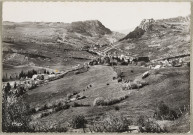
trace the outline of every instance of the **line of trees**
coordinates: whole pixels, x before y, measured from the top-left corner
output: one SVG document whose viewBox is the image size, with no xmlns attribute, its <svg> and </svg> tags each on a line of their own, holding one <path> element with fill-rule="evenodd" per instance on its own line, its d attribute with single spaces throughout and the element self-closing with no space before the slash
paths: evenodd
<svg viewBox="0 0 193 135">
<path fill-rule="evenodd" d="M 32 78 L 32 76 L 38 73 L 38 71 L 33 69 L 31 70 L 30 70 L 26 72 L 25 72 L 22 70 L 19 74 L 15 73 L 15 75 L 8 75 L 7 73 L 3 76 L 2 81 L 4 82 L 12 80 L 15 80 L 28 77 L 28 78 Z M 44 70 L 44 74 L 50 74 L 50 72 L 46 70 Z"/>
<path fill-rule="evenodd" d="M 23 72 L 23 69 L 19 74 L 19 79 L 27 77 L 29 78 L 33 78 L 31 77 L 35 74 L 37 74 L 37 71 L 33 69 L 33 70 L 28 71 L 27 73 Z"/>
</svg>

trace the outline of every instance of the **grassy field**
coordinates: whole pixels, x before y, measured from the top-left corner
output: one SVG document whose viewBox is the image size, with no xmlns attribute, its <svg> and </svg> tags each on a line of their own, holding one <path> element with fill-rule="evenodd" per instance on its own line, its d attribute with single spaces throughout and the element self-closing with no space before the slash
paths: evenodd
<svg viewBox="0 0 193 135">
<path fill-rule="evenodd" d="M 101 66 L 97 65 L 90 68 L 88 72 L 83 73 L 77 75 L 73 73 L 67 74 L 64 78 L 50 82 L 33 90 L 28 92 L 24 97 L 25 101 L 29 103 L 31 107 L 40 106 L 46 103 L 62 99 L 65 99 L 67 94 L 75 91 L 82 95 L 86 96 L 86 98 L 81 100 L 75 101 L 82 104 L 88 105 L 90 106 L 78 107 L 70 107 L 69 109 L 60 111 L 39 119 L 35 121 L 37 121 L 44 125 L 45 125 L 51 122 L 66 126 L 68 125 L 68 121 L 75 115 L 84 115 L 89 122 L 106 114 L 111 113 L 116 115 L 121 114 L 127 118 L 132 120 L 135 125 L 138 117 L 142 115 L 152 117 L 156 108 L 158 102 L 163 101 L 172 109 L 178 112 L 179 107 L 190 104 L 189 76 L 189 67 L 175 68 L 167 68 L 154 71 L 145 79 L 149 84 L 138 90 L 137 89 L 125 91 L 121 89 L 121 83 L 118 83 L 117 80 L 113 80 L 113 77 L 117 75 L 115 71 L 120 70 L 124 72 L 125 78 L 131 78 L 131 80 L 139 76 L 144 72 L 148 70 L 147 68 L 128 66 L 118 66 L 113 68 L 108 66 Z M 93 102 L 95 98 L 99 97 L 103 97 L 105 99 L 112 99 L 123 96 L 129 94 L 128 98 L 116 104 L 107 106 L 98 106 L 100 107 L 93 106 Z M 184 125 L 183 132 L 188 132 L 189 128 L 188 121 L 184 117 Z M 168 126 L 174 127 L 170 131 L 174 131 L 175 126 L 171 126 L 176 123 L 171 122 L 173 123 Z M 116 110 L 115 107 L 119 107 L 119 111 Z M 176 124 L 177 127 L 183 125 Z M 87 88 L 90 84 L 92 87 Z M 131 74 L 131 70 L 135 71 Z M 86 92 L 82 90 L 87 89 Z"/>
<path fill-rule="evenodd" d="M 121 95 L 121 85 L 115 80 L 113 80 L 113 77 L 117 75 L 116 74 L 111 67 L 105 66 L 95 66 L 90 68 L 88 72 L 76 75 L 72 73 L 61 79 L 50 82 L 46 85 L 37 88 L 33 90 L 28 92 L 26 98 L 31 105 L 33 103 L 36 104 L 46 103 L 47 99 L 51 100 L 55 100 L 61 98 L 65 98 L 68 93 L 79 92 L 89 98 L 84 101 L 85 102 L 89 103 L 87 104 L 92 104 L 93 100 L 97 97 L 112 98 L 116 96 Z M 87 90 L 87 86 L 91 85 L 93 86 L 88 89 Z M 53 97 L 53 99 L 49 97 L 49 96 Z M 106 84 L 109 83 L 109 85 Z"/>
<path fill-rule="evenodd" d="M 7 65 L 14 66 L 27 65 L 31 64 L 42 67 L 58 68 L 60 70 L 62 70 L 67 67 L 72 66 L 86 62 L 88 62 L 91 58 L 96 57 L 96 55 L 89 53 L 85 51 L 81 51 L 71 46 L 68 48 L 72 49 L 67 49 L 69 44 L 57 44 L 59 43 L 44 45 L 32 43 L 27 44 L 23 43 L 5 43 L 4 41 L 3 46 L 3 51 L 4 49 L 3 56 L 3 65 Z"/>
</svg>

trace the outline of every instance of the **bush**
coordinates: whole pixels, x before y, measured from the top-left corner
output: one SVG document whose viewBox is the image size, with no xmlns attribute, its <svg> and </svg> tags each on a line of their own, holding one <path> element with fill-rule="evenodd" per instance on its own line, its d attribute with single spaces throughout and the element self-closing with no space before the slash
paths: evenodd
<svg viewBox="0 0 193 135">
<path fill-rule="evenodd" d="M 4 89 L 5 95 L 8 95 L 11 89 L 11 86 L 9 82 L 8 82 L 5 87 Z"/>
<path fill-rule="evenodd" d="M 121 80 L 124 76 L 123 72 L 119 70 L 117 70 L 117 78 L 121 78 Z"/>
<path fill-rule="evenodd" d="M 51 128 L 50 128 L 45 131 L 47 132 L 67 132 L 68 129 L 66 127 L 56 126 Z"/>
<path fill-rule="evenodd" d="M 47 109 L 49 109 L 53 107 L 55 105 L 52 103 L 46 103 L 44 108 Z"/>
<path fill-rule="evenodd" d="M 160 70 L 159 69 L 155 69 L 151 71 L 152 73 L 152 74 L 156 75 L 160 74 Z"/>
<path fill-rule="evenodd" d="M 138 118 L 137 123 L 138 125 L 142 127 L 146 126 L 145 125 L 145 116 L 142 115 Z"/>
<path fill-rule="evenodd" d="M 190 62 L 189 63 L 188 61 L 187 66 L 190 67 Z"/>
<path fill-rule="evenodd" d="M 97 132 L 123 132 L 128 131 L 128 126 L 131 125 L 132 121 L 128 120 L 124 117 L 122 115 L 118 116 L 110 115 L 105 116 L 103 119 L 103 117 L 99 120 L 98 121 L 94 121 L 91 127 L 90 126 L 91 133 L 92 131 Z"/>
<path fill-rule="evenodd" d="M 76 103 L 78 102 L 73 102 L 72 105 L 72 107 L 78 107 L 83 105 Z"/>
<path fill-rule="evenodd" d="M 93 105 L 94 106 L 100 106 L 104 105 L 104 98 L 100 97 L 98 97 L 94 100 Z"/>
<path fill-rule="evenodd" d="M 123 80 L 119 77 L 117 81 L 120 82 Z"/>
<path fill-rule="evenodd" d="M 29 115 L 29 106 L 25 105 L 27 104 L 21 100 L 22 101 L 17 101 L 14 103 L 10 104 L 5 100 L 7 99 L 3 99 L 2 110 L 2 131 L 5 132 L 30 132 L 34 130 L 30 128 L 29 123 L 31 120 Z"/>
<path fill-rule="evenodd" d="M 36 109 L 35 108 L 31 108 L 33 109 L 30 109 L 29 114 L 31 114 L 36 113 Z"/>
<path fill-rule="evenodd" d="M 76 129 L 81 128 L 85 128 L 85 126 L 87 122 L 87 121 L 83 115 L 75 115 L 77 116 L 73 116 L 71 121 L 70 122 L 71 127 Z"/>
<path fill-rule="evenodd" d="M 140 132 L 144 133 L 142 132 L 151 133 L 160 133 L 163 132 L 161 133 L 167 132 L 167 130 L 165 126 L 163 127 L 162 127 L 157 123 L 154 121 L 149 119 L 149 118 L 142 116 L 140 116 L 138 120 L 138 123 Z"/>
<path fill-rule="evenodd" d="M 120 110 L 119 106 L 115 106 L 115 110 L 118 111 Z"/>
<path fill-rule="evenodd" d="M 66 104 L 59 103 L 55 108 L 55 110 L 56 112 L 64 109 L 67 109 L 71 106 L 69 105 L 65 103 Z"/>
<path fill-rule="evenodd" d="M 73 95 L 75 95 L 79 93 L 75 91 L 74 92 L 73 90 Z"/>
<path fill-rule="evenodd" d="M 166 120 L 173 120 L 177 118 L 178 118 L 177 113 L 173 110 L 172 110 L 162 101 L 158 103 L 156 111 L 154 113 L 154 118 L 161 120 L 165 119 Z"/>
<path fill-rule="evenodd" d="M 24 86 L 21 85 L 17 87 L 17 91 L 18 91 L 16 95 L 18 97 L 23 95 L 26 91 L 26 88 L 25 90 Z"/>
<path fill-rule="evenodd" d="M 106 106 L 115 104 L 121 102 L 123 100 L 124 100 L 130 96 L 126 95 L 118 98 L 113 99 L 105 100 L 104 99 L 100 97 L 101 98 L 96 98 L 93 103 L 93 106 Z"/>
<path fill-rule="evenodd" d="M 72 99 L 73 94 L 68 93 L 67 96 L 68 101 L 71 97 Z"/>
<path fill-rule="evenodd" d="M 51 121 L 52 122 L 48 121 L 50 122 L 34 122 L 32 125 L 32 126 L 35 130 L 37 132 L 67 132 L 68 129 L 67 128 L 60 125 L 60 123 L 56 123 Z"/>
</svg>

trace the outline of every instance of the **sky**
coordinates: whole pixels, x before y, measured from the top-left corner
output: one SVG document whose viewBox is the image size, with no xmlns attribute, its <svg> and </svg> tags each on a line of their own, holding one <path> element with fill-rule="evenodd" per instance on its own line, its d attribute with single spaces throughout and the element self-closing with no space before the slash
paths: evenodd
<svg viewBox="0 0 193 135">
<path fill-rule="evenodd" d="M 139 25 L 142 19 L 148 19 L 152 18 L 157 19 L 170 18 L 180 16 L 185 16 L 190 15 L 190 2 L 3 2 L 3 21 L 22 22 L 28 21 L 35 22 L 59 22 L 70 23 L 76 21 L 95 20 L 99 20 L 103 25 L 112 30 L 122 30 L 134 28 Z"/>
</svg>

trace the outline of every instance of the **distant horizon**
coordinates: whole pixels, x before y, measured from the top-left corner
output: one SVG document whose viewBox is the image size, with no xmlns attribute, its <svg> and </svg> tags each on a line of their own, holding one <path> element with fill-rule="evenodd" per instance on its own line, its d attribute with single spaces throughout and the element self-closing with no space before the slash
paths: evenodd
<svg viewBox="0 0 193 135">
<path fill-rule="evenodd" d="M 27 21 L 19 22 L 7 21 L 3 21 L 3 22 L 18 23 L 60 23 L 69 24 L 74 23 L 72 22 L 68 23 L 64 22 L 50 22 L 40 21 L 42 22 L 38 21 Z M 128 34 L 128 32 L 132 31 L 135 27 L 131 28 L 130 28 L 115 30 L 113 30 L 111 31 L 120 32 L 124 34 Z M 104 23 L 99 20 L 94 19 L 92 20 L 86 20 L 74 21 L 74 22 L 78 22 L 93 21 L 98 21 L 102 23 L 107 29 L 109 27 L 107 27 L 103 24 Z M 172 17 L 170 18 L 184 17 L 191 16 L 189 15 L 184 15 L 186 16 L 180 16 Z M 170 19 L 168 18 L 161 18 L 164 19 Z M 151 19 L 149 18 L 143 18 L 146 19 Z M 157 20 L 161 20 L 159 19 L 154 19 Z M 111 30 L 110 27 L 109 29 Z M 124 31 L 126 32 L 121 32 Z"/>
<path fill-rule="evenodd" d="M 189 16 L 191 13 L 190 6 L 190 2 L 3 2 L 3 22 L 13 22 L 17 23 L 34 22 L 43 22 L 52 23 L 57 22 L 69 24 L 73 22 L 82 21 L 97 20 L 101 22 L 105 26 L 113 31 L 117 31 L 129 29 L 132 29 L 139 25 L 143 19 L 148 19 L 152 18 L 156 20 L 163 19 Z"/>
</svg>

